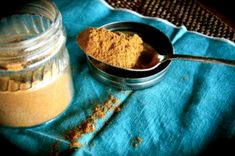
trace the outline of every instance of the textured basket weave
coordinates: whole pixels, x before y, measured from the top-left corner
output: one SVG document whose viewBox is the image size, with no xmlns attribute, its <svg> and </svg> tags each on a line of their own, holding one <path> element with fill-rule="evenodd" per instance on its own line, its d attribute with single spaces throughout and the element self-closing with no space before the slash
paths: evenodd
<svg viewBox="0 0 235 156">
<path fill-rule="evenodd" d="M 106 0 L 112 7 L 117 8 L 125 8 L 133 10 L 141 14 L 146 16 L 159 17 L 165 19 L 178 26 L 182 25 L 186 26 L 188 30 L 195 31 L 202 33 L 209 36 L 218 37 L 222 37 L 230 40 L 235 42 L 235 31 L 229 26 L 221 20 L 206 9 L 202 7 L 193 0 Z"/>
</svg>

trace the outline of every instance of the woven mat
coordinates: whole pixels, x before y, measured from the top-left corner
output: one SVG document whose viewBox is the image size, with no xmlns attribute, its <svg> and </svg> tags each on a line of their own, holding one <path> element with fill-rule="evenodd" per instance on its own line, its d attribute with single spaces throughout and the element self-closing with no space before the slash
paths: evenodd
<svg viewBox="0 0 235 156">
<path fill-rule="evenodd" d="M 178 26 L 182 25 L 186 26 L 188 30 L 195 31 L 202 33 L 209 36 L 218 37 L 222 37 L 230 40 L 235 42 L 235 31 L 229 26 L 221 20 L 206 9 L 202 7 L 193 0 L 106 0 L 112 7 L 117 8 L 125 8 L 133 10 L 141 14 L 146 16 L 159 17 L 165 19 Z"/>
</svg>

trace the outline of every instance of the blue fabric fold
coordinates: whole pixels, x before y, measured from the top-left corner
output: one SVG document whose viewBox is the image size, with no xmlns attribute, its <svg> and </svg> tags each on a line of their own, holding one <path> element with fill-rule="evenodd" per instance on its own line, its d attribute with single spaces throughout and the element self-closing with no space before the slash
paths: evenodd
<svg viewBox="0 0 235 156">
<path fill-rule="evenodd" d="M 73 155 L 94 155 L 98 156 L 119 155 L 196 155 L 201 153 L 214 141 L 218 138 L 222 137 L 226 139 L 230 139 L 235 137 L 235 68 L 221 65 L 208 64 L 186 61 L 173 61 L 171 66 L 161 82 L 154 86 L 143 90 L 133 91 L 121 91 L 101 83 L 94 79 L 90 74 L 87 65 L 85 56 L 76 43 L 76 36 L 83 30 L 88 27 L 98 27 L 111 22 L 118 21 L 135 21 L 145 23 L 153 26 L 164 32 L 172 42 L 174 46 L 174 53 L 183 54 L 189 54 L 222 58 L 231 59 L 235 60 L 235 48 L 234 44 L 222 39 L 215 39 L 196 33 L 187 31 L 185 27 L 176 27 L 168 22 L 161 19 L 146 18 L 130 11 L 110 9 L 105 2 L 98 0 L 84 1 L 82 0 L 54 0 L 63 16 L 63 22 L 68 36 L 67 43 L 67 47 L 70 55 L 75 91 L 75 95 L 73 101 L 65 112 L 57 119 L 51 123 L 33 128 L 18 129 L 0 128 L 0 134 L 12 143 L 32 154 L 41 155 L 48 155 L 52 150 L 54 144 L 58 144 L 58 151 L 62 152 L 67 150 L 70 145 L 69 141 L 63 136 L 65 132 L 80 124 L 89 116 L 96 105 L 102 103 L 107 100 L 109 95 L 112 95 L 119 99 L 118 105 L 123 105 L 121 112 L 117 113 L 110 111 L 105 118 L 98 121 L 94 132 L 85 135 L 78 140 L 84 145 L 71 153 Z M 137 137 L 142 138 L 142 142 L 136 147 L 133 146 L 133 140 Z M 109 124 L 104 124 L 108 121 Z"/>
</svg>

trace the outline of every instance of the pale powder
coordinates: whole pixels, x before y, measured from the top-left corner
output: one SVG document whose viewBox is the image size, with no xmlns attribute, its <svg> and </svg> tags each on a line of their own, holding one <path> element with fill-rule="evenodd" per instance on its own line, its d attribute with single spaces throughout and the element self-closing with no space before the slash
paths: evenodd
<svg viewBox="0 0 235 156">
<path fill-rule="evenodd" d="M 54 80 L 48 84 L 41 87 L 32 88 L 27 90 L 13 92 L 9 92 L 0 91 L 0 124 L 2 125 L 14 127 L 19 127 L 32 126 L 40 124 L 49 120 L 55 117 L 66 109 L 72 98 L 73 91 L 72 87 L 72 83 L 70 70 L 66 70 L 65 72 L 60 75 Z"/>
<path fill-rule="evenodd" d="M 79 34 L 77 38 L 77 41 L 80 47 L 87 55 L 91 56 L 96 59 L 107 64 L 123 68 L 133 68 L 136 64 L 137 61 L 143 50 L 143 42 L 141 38 L 136 34 L 128 34 L 120 32 L 117 33 L 109 31 L 104 28 L 88 28 Z"/>
</svg>

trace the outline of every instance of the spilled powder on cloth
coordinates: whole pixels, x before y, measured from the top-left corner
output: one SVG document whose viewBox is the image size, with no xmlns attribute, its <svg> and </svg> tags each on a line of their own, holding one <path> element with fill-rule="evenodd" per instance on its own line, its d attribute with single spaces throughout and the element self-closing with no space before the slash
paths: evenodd
<svg viewBox="0 0 235 156">
<path fill-rule="evenodd" d="M 141 137 L 135 137 L 132 141 L 132 146 L 134 147 L 138 147 L 141 143 L 143 140 Z"/>
<path fill-rule="evenodd" d="M 96 123 L 98 119 L 101 119 L 105 117 L 108 111 L 110 111 L 118 104 L 119 100 L 120 99 L 115 98 L 114 96 L 110 95 L 108 100 L 107 100 L 102 104 L 97 105 L 93 110 L 91 115 L 87 118 L 79 125 L 70 130 L 65 133 L 65 138 L 69 140 L 70 142 L 70 147 L 73 148 L 78 148 L 82 146 L 82 144 L 77 141 L 85 134 L 93 132 L 96 130 Z"/>
</svg>

